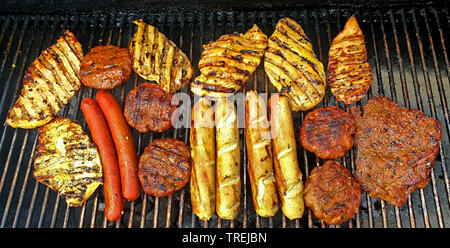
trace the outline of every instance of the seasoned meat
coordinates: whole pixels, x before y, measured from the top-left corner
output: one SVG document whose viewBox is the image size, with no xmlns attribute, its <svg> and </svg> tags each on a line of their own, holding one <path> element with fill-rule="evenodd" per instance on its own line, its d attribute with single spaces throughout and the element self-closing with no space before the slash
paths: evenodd
<svg viewBox="0 0 450 248">
<path fill-rule="evenodd" d="M 90 52 L 85 56 L 81 64 L 80 74 L 81 82 L 86 86 L 98 89 L 111 89 L 124 83 L 129 79 L 132 69 L 132 65 L 131 56 L 127 49 L 109 45 L 105 46 L 99 46 L 92 48 Z"/>
<path fill-rule="evenodd" d="M 367 52 L 363 34 L 354 15 L 347 22 L 344 28 L 334 39 L 330 47 L 329 53 L 328 74 L 328 81 L 331 91 L 338 101 L 342 101 L 346 104 L 350 104 L 358 101 L 365 96 L 370 87 L 372 80 L 372 76 L 370 66 L 367 59 Z"/>
<path fill-rule="evenodd" d="M 27 70 L 23 79 L 23 86 L 21 93 L 13 107 L 8 112 L 6 122 L 10 127 L 31 129 L 42 126 L 51 121 L 57 114 L 62 107 L 69 102 L 81 86 L 81 82 L 78 76 L 80 68 L 80 64 L 83 57 L 83 51 L 81 45 L 73 34 L 67 30 L 57 41 L 57 42 L 42 52 L 40 56 L 34 60 Z"/>
<path fill-rule="evenodd" d="M 37 181 L 46 185 L 66 198 L 67 205 L 71 207 L 77 207 L 82 205 L 94 192 L 99 185 L 102 184 L 102 167 L 99 154 L 94 144 L 83 131 L 80 125 L 67 118 L 57 117 L 54 120 L 38 129 L 39 141 L 34 157 L 34 168 L 33 175 Z"/>
<path fill-rule="evenodd" d="M 359 183 L 353 178 L 348 170 L 341 164 L 335 161 L 329 160 L 324 163 L 323 165 L 315 167 L 306 181 L 304 195 L 305 203 L 313 212 L 316 217 L 331 225 L 336 225 L 342 223 L 351 219 L 353 215 L 358 212 L 361 202 L 361 191 Z"/>
<path fill-rule="evenodd" d="M 324 98 L 326 85 L 325 74 L 323 65 L 315 56 L 313 48 L 301 26 L 296 22 L 289 18 L 281 18 L 276 25 L 275 31 L 269 39 L 268 46 L 264 61 L 264 67 L 270 81 L 277 89 L 277 91 L 289 98 L 291 105 L 293 111 L 304 111 L 313 108 Z"/>
<path fill-rule="evenodd" d="M 416 187 L 424 188 L 428 184 L 429 176 L 439 149 L 439 144 L 441 137 L 441 123 L 436 119 L 428 116 L 420 111 L 399 107 L 396 102 L 384 97 L 373 96 L 364 106 L 361 111 L 356 107 L 352 108 L 357 128 L 355 139 L 357 150 L 355 178 L 360 182 L 362 189 L 372 197 L 382 199 L 393 205 L 400 206 L 406 203 L 409 194 L 415 191 Z"/>
<path fill-rule="evenodd" d="M 133 21 L 138 27 L 136 32 L 132 38 L 129 45 L 129 50 L 132 56 L 133 68 L 136 73 L 147 80 L 154 81 L 164 90 L 168 92 L 173 92 L 179 90 L 188 84 L 194 73 L 193 68 L 189 60 L 182 50 L 178 47 L 155 27 L 147 24 L 145 24 L 142 19 Z"/>
<path fill-rule="evenodd" d="M 356 131 L 356 125 L 351 115 L 338 107 L 334 106 L 319 108 L 307 114 L 300 129 L 300 142 L 304 148 L 316 154 L 318 157 L 326 159 L 335 159 L 344 156 L 347 151 L 353 146 L 354 142 L 353 136 Z"/>
<path fill-rule="evenodd" d="M 203 51 L 198 66 L 202 75 L 197 77 L 191 85 L 191 91 L 199 96 L 205 96 L 218 98 L 230 96 L 241 88 L 245 84 L 247 80 L 253 73 L 259 64 L 267 46 L 267 36 L 261 31 L 257 25 L 255 25 L 244 34 L 235 33 L 223 35 L 217 40 L 209 43 L 203 46 Z"/>
<path fill-rule="evenodd" d="M 157 139 L 150 143 L 145 149 L 139 160 L 139 170 L 138 175 L 144 190 L 148 194 L 159 197 L 170 195 L 184 187 L 188 183 L 191 172 L 191 160 L 189 147 L 181 141 L 171 138 L 165 138 L 161 139 Z"/>
<path fill-rule="evenodd" d="M 151 131 L 154 132 L 162 132 L 168 130 L 171 126 L 171 119 L 178 107 L 178 100 L 174 95 L 161 89 L 158 85 L 151 83 L 143 83 L 128 93 L 125 103 L 124 114 L 125 117 L 130 126 L 142 133 Z"/>
</svg>

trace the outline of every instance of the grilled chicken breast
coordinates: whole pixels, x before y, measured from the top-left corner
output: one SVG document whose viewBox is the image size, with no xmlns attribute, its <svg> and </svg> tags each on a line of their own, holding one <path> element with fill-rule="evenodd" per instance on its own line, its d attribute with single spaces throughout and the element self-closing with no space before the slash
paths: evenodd
<svg viewBox="0 0 450 248">
<path fill-rule="evenodd" d="M 203 51 L 198 66 L 202 75 L 197 77 L 191 85 L 191 91 L 197 95 L 218 98 L 226 97 L 238 91 L 245 83 L 255 70 L 259 64 L 267 46 L 267 36 L 261 31 L 257 25 L 255 25 L 244 34 L 235 33 L 223 35 L 217 40 L 209 43 L 203 46 Z"/>
<path fill-rule="evenodd" d="M 328 82 L 330 86 L 332 94 L 336 97 L 337 100 L 342 101 L 346 104 L 350 104 L 358 101 L 364 97 L 370 87 L 372 80 L 370 65 L 367 60 L 367 52 L 362 32 L 354 15 L 347 22 L 344 28 L 334 39 L 330 47 L 329 53 L 328 74 Z"/>
<path fill-rule="evenodd" d="M 58 39 L 57 43 L 44 50 L 40 56 L 34 60 L 26 72 L 23 81 L 23 86 L 21 93 L 13 107 L 8 112 L 6 121 L 10 127 L 31 129 L 42 126 L 51 121 L 63 106 L 69 102 L 81 86 L 81 82 L 79 78 L 80 64 L 83 57 L 83 53 L 81 45 L 73 34 L 69 31 L 65 31 L 65 33 Z"/>
<path fill-rule="evenodd" d="M 90 140 L 88 135 L 84 133 L 80 125 L 67 118 L 57 116 L 54 120 L 38 129 L 39 140 L 34 159 L 34 169 L 33 174 L 36 180 L 46 185 L 66 198 L 67 205 L 71 207 L 77 207 L 82 205 L 94 192 L 99 185 L 102 184 L 102 167 L 99 155 L 94 143 Z"/>
<path fill-rule="evenodd" d="M 142 19 L 133 21 L 138 27 L 136 32 L 132 38 L 129 46 L 129 50 L 132 57 L 134 71 L 144 79 L 154 81 L 163 89 L 168 92 L 174 92 L 184 87 L 189 82 L 192 77 L 194 72 L 190 62 L 186 55 L 170 40 L 155 27 L 144 23 Z"/>
<path fill-rule="evenodd" d="M 319 61 L 315 55 L 311 44 L 301 26 L 296 22 L 289 18 L 283 18 L 278 21 L 274 32 L 269 39 L 268 46 L 264 61 L 264 67 L 267 75 L 270 81 L 276 88 L 278 92 L 288 97 L 293 111 L 305 111 L 314 107 L 322 100 L 325 94 L 326 80 L 323 64 Z"/>
</svg>

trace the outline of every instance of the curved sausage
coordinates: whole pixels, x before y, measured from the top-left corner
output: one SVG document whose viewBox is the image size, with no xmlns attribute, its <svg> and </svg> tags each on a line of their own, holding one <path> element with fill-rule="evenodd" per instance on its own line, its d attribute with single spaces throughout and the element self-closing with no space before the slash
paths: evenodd
<svg viewBox="0 0 450 248">
<path fill-rule="evenodd" d="M 114 141 L 117 152 L 121 178 L 122 188 L 122 193 L 124 198 L 130 201 L 136 200 L 140 196 L 141 188 L 138 176 L 138 165 L 137 154 L 134 142 L 130 128 L 127 123 L 120 105 L 111 93 L 101 90 L 96 93 L 96 98 L 101 109 L 105 116 Z"/>
</svg>

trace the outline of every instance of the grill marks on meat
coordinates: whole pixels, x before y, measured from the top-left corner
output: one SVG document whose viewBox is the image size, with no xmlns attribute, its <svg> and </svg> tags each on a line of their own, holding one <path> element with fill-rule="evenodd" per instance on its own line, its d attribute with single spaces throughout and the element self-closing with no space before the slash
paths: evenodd
<svg viewBox="0 0 450 248">
<path fill-rule="evenodd" d="M 363 34 L 354 15 L 347 22 L 343 31 L 338 34 L 334 39 L 330 47 L 329 53 L 328 74 L 328 81 L 331 91 L 338 101 L 342 101 L 346 104 L 350 104 L 358 101 L 364 97 L 370 87 L 372 80 L 372 75 L 370 65 L 367 60 L 367 52 Z"/>
<path fill-rule="evenodd" d="M 175 43 L 170 40 L 155 27 L 147 24 L 145 24 L 141 19 L 133 21 L 138 27 L 129 45 L 129 50 L 132 56 L 133 64 L 133 68 L 137 74 L 147 80 L 155 81 L 162 89 L 168 92 L 173 92 L 179 90 L 188 84 L 194 73 L 193 68 L 188 58 Z"/>
<path fill-rule="evenodd" d="M 304 111 L 312 108 L 318 104 L 323 98 L 325 94 L 326 82 L 325 74 L 323 65 L 317 58 L 314 53 L 312 46 L 303 30 L 299 24 L 290 18 L 281 18 L 276 25 L 275 31 L 269 39 L 268 46 L 264 61 L 264 67 L 270 81 L 277 89 L 280 93 L 288 97 L 290 100 L 293 111 Z"/>
<path fill-rule="evenodd" d="M 436 119 L 428 116 L 420 111 L 399 107 L 396 102 L 384 97 L 373 96 L 362 109 L 362 113 L 358 108 L 353 107 L 352 111 L 357 127 L 357 132 L 355 138 L 357 150 L 355 178 L 360 182 L 362 189 L 372 197 L 382 199 L 393 205 L 400 206 L 406 203 L 409 194 L 415 191 L 416 187 L 424 188 L 428 184 L 429 176 L 439 149 L 439 143 L 441 139 L 441 123 Z"/>
<path fill-rule="evenodd" d="M 239 90 L 253 73 L 259 64 L 267 46 L 267 36 L 261 31 L 257 25 L 255 25 L 244 34 L 235 33 L 223 35 L 217 40 L 209 43 L 203 46 L 203 51 L 198 65 L 201 75 L 196 78 L 191 86 L 191 91 L 197 95 L 219 98 L 228 96 Z"/>
<path fill-rule="evenodd" d="M 319 108 L 307 114 L 303 123 L 300 129 L 300 142 L 304 148 L 316 154 L 318 157 L 326 159 L 335 159 L 344 156 L 347 151 L 353 147 L 354 141 L 353 135 L 356 133 L 356 125 L 351 115 L 343 110 L 336 106 L 331 106 L 329 107 Z"/>
<path fill-rule="evenodd" d="M 305 190 L 304 195 L 305 203 L 313 212 L 316 217 L 331 225 L 336 225 L 342 223 L 351 219 L 353 215 L 358 212 L 361 202 L 361 191 L 359 183 L 353 178 L 348 170 L 341 164 L 335 161 L 329 160 L 322 165 L 314 168 L 305 183 Z"/>
<path fill-rule="evenodd" d="M 98 46 L 93 48 L 84 58 L 81 64 L 80 75 L 82 83 L 86 86 L 98 89 L 111 89 L 122 84 L 127 81 L 131 74 L 132 66 L 131 56 L 127 48 L 121 48 L 110 45 L 105 46 Z"/>
<path fill-rule="evenodd" d="M 138 175 L 144 190 L 148 194 L 159 197 L 163 197 L 169 195 L 182 188 L 188 183 L 191 171 L 191 166 L 190 149 L 186 144 L 176 139 L 170 138 L 166 138 L 162 139 L 157 139 L 150 143 L 145 149 L 139 160 L 139 170 Z"/>
<path fill-rule="evenodd" d="M 102 168 L 99 155 L 97 149 L 94 144 L 83 131 L 80 125 L 67 118 L 57 117 L 54 120 L 38 129 L 39 139 L 39 143 L 36 150 L 34 161 L 34 168 L 33 175 L 37 181 L 46 185 L 52 189 L 58 192 L 61 196 L 65 196 L 68 206 L 75 207 L 81 206 L 92 194 L 102 182 Z"/>
<path fill-rule="evenodd" d="M 82 85 L 78 76 L 80 68 L 80 64 L 83 57 L 83 53 L 81 45 L 73 34 L 67 30 L 57 41 L 57 43 L 44 50 L 39 57 L 34 60 L 26 72 L 23 81 L 23 86 L 21 93 L 13 107 L 8 112 L 6 121 L 10 127 L 31 129 L 42 126 L 51 121 L 63 106 L 69 102 Z"/>
<path fill-rule="evenodd" d="M 151 131 L 156 132 L 162 132 L 168 130 L 171 126 L 171 121 L 178 108 L 178 100 L 174 95 L 161 89 L 158 85 L 151 83 L 143 83 L 128 93 L 125 103 L 124 114 L 125 117 L 130 126 L 142 133 Z"/>
</svg>

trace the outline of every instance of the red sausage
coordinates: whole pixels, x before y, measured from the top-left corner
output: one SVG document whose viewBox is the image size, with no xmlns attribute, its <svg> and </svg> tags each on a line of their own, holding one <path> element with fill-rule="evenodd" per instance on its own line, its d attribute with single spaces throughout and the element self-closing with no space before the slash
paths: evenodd
<svg viewBox="0 0 450 248">
<path fill-rule="evenodd" d="M 105 216 L 108 221 L 116 221 L 122 216 L 124 205 L 121 189 L 121 182 L 117 154 L 113 140 L 105 118 L 99 106 L 95 100 L 91 98 L 84 98 L 81 103 L 81 109 L 84 115 L 86 121 L 91 132 L 91 136 L 99 151 L 103 169 L 103 177 L 104 181 L 103 185 L 105 198 Z"/>
<path fill-rule="evenodd" d="M 103 90 L 97 91 L 96 98 L 98 103 L 102 111 L 105 116 L 109 126 L 117 152 L 122 186 L 122 194 L 124 198 L 130 201 L 136 200 L 140 196 L 141 190 L 140 182 L 138 176 L 138 165 L 137 154 L 134 142 L 130 128 L 127 123 L 120 105 L 111 93 Z"/>
</svg>

